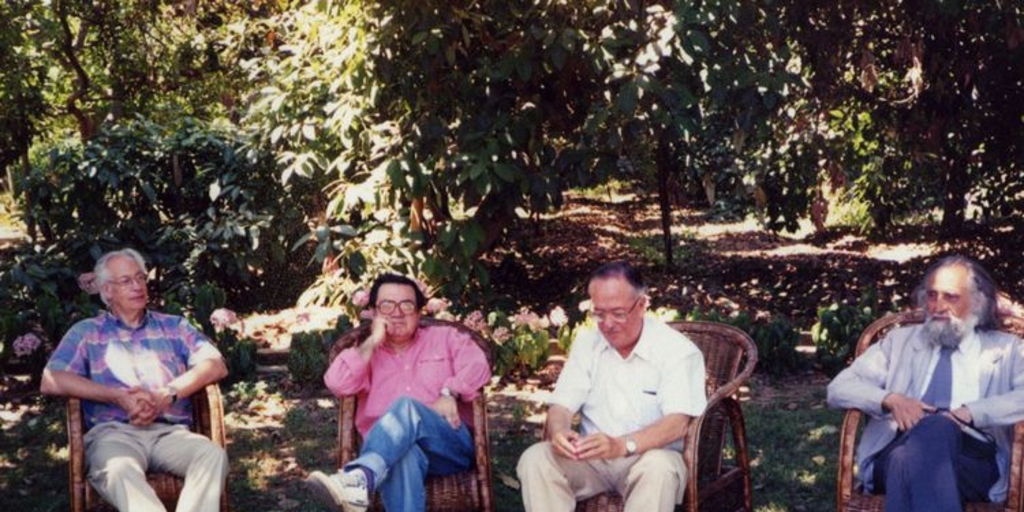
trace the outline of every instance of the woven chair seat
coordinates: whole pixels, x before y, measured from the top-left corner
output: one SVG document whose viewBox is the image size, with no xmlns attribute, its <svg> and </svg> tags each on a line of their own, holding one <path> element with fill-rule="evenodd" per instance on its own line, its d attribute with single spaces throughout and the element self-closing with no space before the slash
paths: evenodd
<svg viewBox="0 0 1024 512">
<path fill-rule="evenodd" d="M 669 323 L 672 327 L 683 333 L 698 346 L 704 356 L 708 405 L 704 413 L 691 421 L 685 434 L 684 455 L 689 476 L 682 508 L 688 512 L 707 511 L 735 512 L 752 510 L 752 494 L 750 465 L 743 414 L 736 396 L 740 388 L 753 373 L 757 362 L 757 349 L 750 337 L 744 332 L 731 326 L 712 322 L 691 321 Z M 576 512 L 619 512 L 623 510 L 623 498 L 614 492 L 606 492 L 577 503 Z M 724 456 L 728 447 L 735 451 L 733 465 L 726 465 Z M 732 440 L 731 448 L 726 446 L 726 439 Z"/>
<path fill-rule="evenodd" d="M 880 512 L 884 510 L 884 495 L 867 494 L 861 491 L 854 475 L 856 463 L 855 454 L 858 436 L 865 423 L 865 414 L 858 410 L 851 410 L 845 412 L 840 435 L 840 450 L 837 473 L 837 489 L 836 506 L 837 512 Z M 1002 503 L 977 502 L 964 504 L 964 510 L 968 512 L 1024 512 L 1024 498 L 1021 494 L 1023 473 L 1021 467 L 1024 462 L 1024 422 L 1018 422 L 1014 428 L 1014 439 L 1012 448 L 1007 500 Z M 922 309 L 895 314 L 890 314 L 871 323 L 860 336 L 854 356 L 859 357 L 873 344 L 881 340 L 891 330 L 897 327 L 922 323 L 926 317 Z M 1020 336 L 1024 333 L 1024 319 L 1013 317 L 1002 317 L 1002 329 Z"/>
<path fill-rule="evenodd" d="M 483 389 L 472 402 L 472 425 L 468 425 L 473 434 L 475 453 L 475 464 L 469 471 L 443 477 L 431 476 L 426 479 L 427 510 L 434 512 L 464 512 L 475 511 L 494 512 L 486 413 L 486 399 Z M 341 397 L 338 413 L 338 449 L 336 461 L 339 468 L 358 456 L 361 439 L 355 425 L 355 415 L 358 404 L 355 396 Z M 368 323 L 342 334 L 331 348 L 328 361 L 333 361 L 341 351 L 360 343 L 368 337 L 370 327 Z M 491 352 L 489 343 L 477 333 L 460 323 L 422 317 L 419 327 L 438 326 L 449 326 L 468 336 L 479 346 L 490 361 Z M 378 494 L 371 505 L 371 510 L 384 511 Z"/>
</svg>

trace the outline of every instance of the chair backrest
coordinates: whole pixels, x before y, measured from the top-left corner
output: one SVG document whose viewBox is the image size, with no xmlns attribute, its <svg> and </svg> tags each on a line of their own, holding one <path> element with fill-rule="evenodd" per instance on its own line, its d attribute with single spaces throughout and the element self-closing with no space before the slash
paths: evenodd
<svg viewBox="0 0 1024 512">
<path fill-rule="evenodd" d="M 756 366 L 758 355 L 756 346 L 748 334 L 737 328 L 720 323 L 699 321 L 679 321 L 669 323 L 672 327 L 683 333 L 698 346 L 704 356 L 706 377 L 705 384 L 709 403 L 715 403 L 721 398 L 735 395 L 752 374 Z M 724 409 L 713 408 L 705 412 L 700 433 L 699 453 L 695 454 L 697 458 L 697 466 L 702 474 L 696 476 L 703 481 L 712 479 L 721 472 L 723 448 L 728 434 L 726 429 L 728 417 Z M 698 443 L 686 442 L 687 450 Z"/>
<path fill-rule="evenodd" d="M 925 312 L 921 308 L 897 313 L 891 313 L 876 320 L 867 327 L 861 335 L 858 341 L 854 357 L 858 357 L 872 345 L 883 338 L 888 332 L 897 327 L 923 323 L 925 319 Z M 1001 330 L 1024 337 L 1024 318 L 1007 315 L 1000 315 Z"/>
</svg>

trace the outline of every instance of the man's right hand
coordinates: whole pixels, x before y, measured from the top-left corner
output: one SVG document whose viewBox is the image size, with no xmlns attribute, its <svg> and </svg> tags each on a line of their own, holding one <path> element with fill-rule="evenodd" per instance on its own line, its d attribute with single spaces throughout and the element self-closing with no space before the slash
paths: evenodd
<svg viewBox="0 0 1024 512">
<path fill-rule="evenodd" d="M 138 387 L 134 387 L 121 392 L 117 399 L 117 405 L 123 409 L 128 413 L 131 425 L 142 426 L 151 424 L 161 412 L 160 408 L 154 399 L 153 394 L 146 390 Z"/>
<path fill-rule="evenodd" d="M 920 401 L 920 400 L 897 393 L 890 393 L 883 399 L 882 404 L 883 409 L 888 410 L 897 424 L 899 430 L 906 432 L 910 430 L 917 422 L 921 420 L 926 412 L 934 412 L 935 408 Z"/>
<path fill-rule="evenodd" d="M 374 315 L 372 320 L 370 334 L 359 347 L 359 352 L 362 357 L 368 361 L 374 350 L 387 338 L 387 321 L 385 315 Z"/>
<path fill-rule="evenodd" d="M 576 431 L 569 429 L 555 433 L 551 438 L 551 444 L 557 456 L 573 460 L 578 460 L 576 445 L 580 436 Z"/>
</svg>

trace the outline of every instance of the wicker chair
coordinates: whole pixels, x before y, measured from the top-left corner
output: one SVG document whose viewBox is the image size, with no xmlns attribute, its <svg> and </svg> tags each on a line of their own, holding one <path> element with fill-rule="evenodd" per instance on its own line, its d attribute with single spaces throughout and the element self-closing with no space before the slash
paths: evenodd
<svg viewBox="0 0 1024 512">
<path fill-rule="evenodd" d="M 867 494 L 855 487 L 854 469 L 856 465 L 855 456 L 858 435 L 863 425 L 865 416 L 860 410 L 850 409 L 845 412 L 840 435 L 840 449 L 837 476 L 837 512 L 884 511 L 884 496 Z M 1009 489 L 1007 501 L 1003 503 L 966 503 L 965 510 L 969 512 L 1017 512 L 1024 511 L 1024 497 L 1022 493 L 1022 463 L 1024 463 L 1024 422 L 1017 422 L 1014 428 L 1014 440 L 1011 458 Z M 877 320 L 867 327 L 860 337 L 854 354 L 859 357 L 869 346 L 883 338 L 885 334 L 895 327 L 924 322 L 924 313 L 920 309 L 886 316 Z M 1020 335 L 1024 332 L 1024 319 L 1013 317 L 1004 317 L 1002 321 L 1004 330 Z"/>
<path fill-rule="evenodd" d="M 476 459 L 474 467 L 470 471 L 442 477 L 431 476 L 426 480 L 427 509 L 434 512 L 494 511 L 493 491 L 491 485 L 491 466 L 488 443 L 487 424 L 484 393 L 482 389 L 472 404 L 472 422 L 469 426 L 473 433 Z M 357 405 L 356 396 L 341 397 L 338 415 L 338 441 L 337 466 L 342 467 L 358 456 L 361 439 L 355 425 L 355 416 Z M 345 332 L 334 344 L 329 353 L 329 361 L 333 361 L 340 352 L 365 340 L 369 333 L 369 323 Z M 440 325 L 452 327 L 471 337 L 490 359 L 491 355 L 489 343 L 475 332 L 460 323 L 428 318 L 422 318 L 420 327 Z M 374 500 L 371 510 L 384 510 L 378 495 Z"/>
<path fill-rule="evenodd" d="M 78 512 L 114 509 L 103 500 L 87 480 L 83 437 L 85 432 L 85 424 L 81 407 L 81 399 L 69 398 L 67 402 L 67 427 L 69 442 L 69 480 L 71 503 L 71 511 Z M 226 447 L 223 406 L 219 387 L 215 384 L 211 384 L 190 397 L 193 408 L 193 430 L 209 437 L 221 447 Z M 146 478 L 168 510 L 174 510 L 179 495 L 184 483 L 183 479 L 175 475 L 164 473 L 149 473 Z M 221 498 L 221 510 L 225 512 L 229 511 L 229 495 L 226 482 Z"/>
<path fill-rule="evenodd" d="M 699 347 L 705 358 L 708 405 L 704 413 L 690 422 L 685 437 L 685 450 L 684 457 L 689 475 L 683 505 L 687 512 L 708 511 L 752 511 L 751 475 L 743 414 L 736 393 L 753 372 L 757 361 L 757 349 L 750 337 L 739 329 L 718 323 L 694 321 L 690 322 L 672 322 L 671 326 L 683 333 Z M 617 512 L 623 510 L 623 500 L 616 492 L 606 492 L 577 503 L 576 512 Z M 727 465 L 723 456 L 729 429 L 735 457 L 735 465 Z"/>
</svg>

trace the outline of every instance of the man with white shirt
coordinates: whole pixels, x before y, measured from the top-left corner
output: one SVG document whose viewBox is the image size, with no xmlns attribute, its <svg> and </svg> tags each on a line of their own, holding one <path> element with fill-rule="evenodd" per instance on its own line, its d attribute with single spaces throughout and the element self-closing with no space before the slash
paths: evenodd
<svg viewBox="0 0 1024 512">
<path fill-rule="evenodd" d="M 1002 501 L 1006 498 L 1009 451 L 1012 444 L 1012 424 L 1024 419 L 1024 342 L 1014 335 L 998 331 L 996 285 L 986 270 L 973 260 L 958 255 L 944 258 L 928 270 L 916 294 L 917 303 L 926 310 L 925 323 L 894 329 L 834 378 L 828 388 L 828 402 L 831 407 L 860 409 L 871 415 L 856 452 L 865 491 L 885 494 L 885 511 L 960 511 L 962 501 Z"/>
<path fill-rule="evenodd" d="M 588 292 L 592 305 L 591 316 L 596 328 L 585 328 L 577 335 L 549 403 L 545 441 L 526 449 L 517 466 L 526 512 L 571 512 L 578 501 L 610 490 L 623 496 L 627 512 L 671 511 L 682 500 L 688 478 L 682 456 L 683 437 L 690 419 L 701 414 L 706 406 L 704 361 L 701 351 L 681 333 L 657 319 L 644 316 L 649 302 L 640 272 L 625 263 L 615 262 L 599 267 L 589 279 Z M 573 429 L 572 419 L 578 411 L 581 420 L 578 432 Z"/>
</svg>

